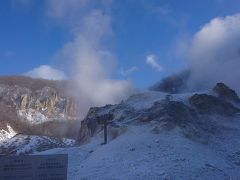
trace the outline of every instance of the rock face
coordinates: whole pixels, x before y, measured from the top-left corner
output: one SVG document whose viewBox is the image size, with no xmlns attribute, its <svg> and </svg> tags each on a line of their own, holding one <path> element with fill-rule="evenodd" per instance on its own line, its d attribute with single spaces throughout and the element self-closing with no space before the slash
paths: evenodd
<svg viewBox="0 0 240 180">
<path fill-rule="evenodd" d="M 101 130 L 103 127 L 103 121 L 108 121 L 108 123 L 111 123 L 114 118 L 114 117 L 111 111 L 111 113 L 104 114 L 106 113 L 101 113 L 102 109 L 104 108 L 106 109 L 114 107 L 112 105 L 108 105 L 102 108 L 95 107 L 91 108 L 90 109 L 84 121 L 81 122 L 81 127 L 79 131 L 78 140 L 78 142 L 83 143 L 89 139 L 91 137 L 95 135 L 97 131 Z"/>
<path fill-rule="evenodd" d="M 0 123 L 6 126 L 0 129 L 7 131 L 6 124 L 9 124 L 16 132 L 21 133 L 29 134 L 48 135 L 54 135 L 64 136 L 62 132 L 61 134 L 59 129 L 64 128 L 63 123 L 72 122 L 73 128 L 72 130 L 70 129 L 66 130 L 66 128 L 61 131 L 70 134 L 66 131 L 72 131 L 75 132 L 79 125 L 73 125 L 73 121 L 76 121 L 76 124 L 79 124 L 80 111 L 78 102 L 75 99 L 75 98 L 68 94 L 66 90 L 67 85 L 65 81 L 52 81 L 40 79 L 33 79 L 25 77 L 0 77 Z M 55 122 L 55 126 L 51 123 L 51 126 L 45 126 L 50 123 L 50 122 Z M 61 121 L 62 123 L 58 123 Z"/>
<path fill-rule="evenodd" d="M 70 119 L 78 118 L 80 114 L 78 102 L 68 95 L 61 92 L 60 93 L 58 88 L 53 86 L 51 87 L 42 85 L 37 89 L 32 89 L 23 85 L 15 85 L 17 84 L 12 85 L 6 84 L 8 83 L 3 84 L 4 82 L 1 83 L 1 78 L 0 81 L 0 100 L 13 108 L 17 111 L 20 112 L 19 115 L 22 116 L 26 115 L 26 117 L 21 117 L 27 119 L 36 114 L 41 114 L 47 119 L 51 118 L 55 118 Z M 30 79 L 28 81 L 34 81 L 36 80 Z M 58 84 L 64 83 L 59 81 Z M 38 81 L 43 81 L 42 79 Z"/>
<path fill-rule="evenodd" d="M 161 123 L 165 124 L 165 128 L 171 128 L 177 126 L 183 127 L 185 126 L 196 118 L 196 114 L 194 110 L 190 107 L 179 101 L 169 101 L 164 99 L 160 101 L 155 102 L 150 108 L 140 110 L 129 107 L 125 103 L 117 105 L 110 105 L 100 108 L 91 108 L 86 118 L 82 121 L 81 128 L 79 132 L 78 141 L 80 144 L 85 142 L 89 140 L 89 138 L 95 135 L 103 129 L 103 124 L 102 126 L 101 120 L 108 119 L 108 123 L 110 128 L 112 127 L 117 128 L 123 128 L 123 124 L 142 123 L 146 123 L 153 122 Z"/>
<path fill-rule="evenodd" d="M 34 79 L 18 76 L 16 77 L 0 77 L 0 154 L 27 154 L 59 147 L 66 147 L 74 145 L 75 141 L 66 139 L 73 139 L 77 136 L 80 125 L 80 119 L 79 105 L 74 97 L 67 93 L 66 89 L 67 87 L 67 82 L 63 81 L 52 81 L 40 79 Z"/>
<path fill-rule="evenodd" d="M 114 117 L 109 119 L 109 128 L 114 127 L 120 128 L 126 125 L 131 124 L 154 123 L 156 125 L 152 131 L 157 132 L 161 129 L 171 129 L 177 127 L 181 128 L 184 135 L 190 137 L 195 136 L 200 138 L 200 134 L 214 133 L 216 129 L 210 120 L 212 115 L 216 115 L 226 117 L 231 117 L 236 116 L 240 113 L 240 109 L 226 99 L 218 96 L 214 96 L 212 92 L 208 94 L 193 94 L 185 95 L 182 100 L 183 95 L 180 95 L 181 100 L 180 101 L 178 95 L 173 95 L 170 99 L 168 94 L 159 94 L 163 98 L 153 98 L 146 94 L 135 95 L 120 104 L 114 105 L 109 105 L 102 107 L 91 108 L 87 116 L 82 122 L 81 128 L 79 132 L 78 141 L 80 143 L 84 143 L 99 132 L 101 132 L 103 128 L 99 120 L 105 115 L 110 114 Z M 237 97 L 229 92 L 233 92 L 231 89 L 224 85 L 228 95 L 227 97 Z M 142 106 L 142 104 L 146 104 L 147 101 L 150 106 Z M 152 96 L 155 96 L 154 92 Z M 202 132 L 208 132 L 206 133 L 200 133 Z"/>
<path fill-rule="evenodd" d="M 16 135 L 16 133 L 8 123 L 6 126 L 7 127 L 1 128 L 0 133 L 0 143 L 6 140 L 11 138 Z"/>
<path fill-rule="evenodd" d="M 186 88 L 186 83 L 190 75 L 190 71 L 188 70 L 186 70 L 182 72 L 165 78 L 151 87 L 150 86 L 150 90 L 157 91 L 159 91 L 169 93 L 179 93 L 183 92 Z"/>
<path fill-rule="evenodd" d="M 71 119 L 79 117 L 79 110 L 77 102 L 70 97 L 64 96 L 59 95 L 56 89 L 49 87 L 44 87 L 38 90 L 33 91 L 24 87 L 18 86 L 9 86 L 0 84 L 1 91 L 0 96 L 1 100 L 4 101 L 19 112 L 19 115 L 27 120 L 30 120 L 30 117 L 34 118 L 34 114 L 42 114 L 46 118 L 60 118 Z"/>
<path fill-rule="evenodd" d="M 223 83 L 217 83 L 215 87 L 214 86 L 213 91 L 217 94 L 220 99 L 227 101 L 231 101 L 236 103 L 240 103 L 240 99 L 235 91 L 231 89 Z"/>
<path fill-rule="evenodd" d="M 195 107 L 198 112 L 205 114 L 218 114 L 226 116 L 232 116 L 240 112 L 240 110 L 234 106 L 232 104 L 214 96 L 205 94 L 196 94 L 189 98 L 189 103 L 194 107 Z"/>
<path fill-rule="evenodd" d="M 178 101 L 169 101 L 163 100 L 159 102 L 155 102 L 153 106 L 145 111 L 147 112 L 143 114 L 143 118 L 140 118 L 140 120 L 144 121 L 148 120 L 149 121 L 155 120 L 154 121 L 171 123 L 173 124 L 184 125 L 184 124 L 189 122 L 190 121 L 196 116 L 194 111 L 189 107 L 182 102 Z"/>
</svg>

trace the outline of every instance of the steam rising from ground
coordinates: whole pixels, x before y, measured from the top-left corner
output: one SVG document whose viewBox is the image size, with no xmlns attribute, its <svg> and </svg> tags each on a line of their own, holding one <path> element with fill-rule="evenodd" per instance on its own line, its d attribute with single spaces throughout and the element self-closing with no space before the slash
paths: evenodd
<svg viewBox="0 0 240 180">
<path fill-rule="evenodd" d="M 240 13 L 232 16 L 228 16 L 224 18 L 216 18 L 212 20 L 207 24 L 197 33 L 195 35 L 193 39 L 189 53 L 189 61 L 191 72 L 190 78 L 188 82 L 188 85 L 191 90 L 202 89 L 212 87 L 214 83 L 221 81 L 229 85 L 240 92 L 240 85 L 239 81 L 240 75 Z"/>
<path fill-rule="evenodd" d="M 133 89 L 130 81 L 124 80 L 119 80 L 109 79 L 114 62 L 114 57 L 111 52 L 107 48 L 105 43 L 110 37 L 112 33 L 111 26 L 111 17 L 101 9 L 93 9 L 83 15 L 80 12 L 79 22 L 71 24 L 71 31 L 73 34 L 73 40 L 65 45 L 61 51 L 57 56 L 57 58 L 67 60 L 71 65 L 72 77 L 74 81 L 77 94 L 80 102 L 80 106 L 83 117 L 91 106 L 100 106 L 111 103 L 117 103 L 129 95 Z M 61 17 L 61 15 L 58 8 L 57 17 Z M 103 6 L 108 5 L 105 0 Z M 67 14 L 65 8 L 63 13 Z M 73 3 L 77 3 L 77 1 L 71 1 Z M 71 3 L 70 7 L 74 7 Z M 69 1 L 65 1 L 66 4 Z M 79 15 L 78 11 L 76 15 Z"/>
</svg>

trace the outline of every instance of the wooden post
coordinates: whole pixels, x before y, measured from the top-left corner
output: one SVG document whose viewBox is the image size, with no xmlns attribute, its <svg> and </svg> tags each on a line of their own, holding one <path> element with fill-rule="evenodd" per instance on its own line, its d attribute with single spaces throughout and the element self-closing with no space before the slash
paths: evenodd
<svg viewBox="0 0 240 180">
<path fill-rule="evenodd" d="M 106 114 L 104 115 L 103 115 L 99 117 L 98 118 L 98 122 L 103 125 L 104 135 L 104 143 L 103 141 L 102 146 L 103 144 L 107 144 L 107 126 L 109 122 L 113 119 L 113 115 L 111 114 Z"/>
<path fill-rule="evenodd" d="M 104 144 L 107 144 L 107 120 L 105 120 L 104 123 Z"/>
</svg>

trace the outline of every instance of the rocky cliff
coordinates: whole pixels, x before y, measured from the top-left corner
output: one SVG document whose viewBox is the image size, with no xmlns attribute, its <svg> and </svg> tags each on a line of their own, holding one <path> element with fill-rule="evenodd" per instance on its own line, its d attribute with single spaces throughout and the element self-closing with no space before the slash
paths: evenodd
<svg viewBox="0 0 240 180">
<path fill-rule="evenodd" d="M 64 123 L 72 122 L 76 121 L 76 124 L 79 124 L 79 120 L 80 114 L 79 107 L 78 103 L 74 97 L 70 95 L 67 91 L 68 82 L 64 81 L 52 81 L 40 79 L 33 79 L 26 77 L 16 76 L 14 77 L 0 77 L 0 114 L 1 130 L 9 131 L 8 130 L 7 126 L 11 126 L 17 133 L 33 134 L 48 135 L 60 135 L 62 136 L 69 131 L 73 131 L 75 130 L 66 129 Z M 60 133 L 60 129 L 64 129 Z M 52 123 L 55 122 L 55 125 Z"/>
</svg>

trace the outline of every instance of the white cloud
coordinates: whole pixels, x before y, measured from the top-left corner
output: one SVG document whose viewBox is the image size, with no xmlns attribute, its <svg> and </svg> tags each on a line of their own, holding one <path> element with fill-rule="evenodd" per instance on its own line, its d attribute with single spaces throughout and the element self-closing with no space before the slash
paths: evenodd
<svg viewBox="0 0 240 180">
<path fill-rule="evenodd" d="M 164 69 L 163 68 L 157 61 L 157 59 L 158 59 L 156 55 L 152 54 L 151 54 L 147 56 L 146 59 L 146 63 L 152 67 L 153 68 L 160 72 Z"/>
<path fill-rule="evenodd" d="M 191 71 L 191 76 L 189 82 L 189 87 L 192 89 L 204 88 L 208 88 L 212 86 L 218 81 L 222 81 L 226 83 L 236 89 L 240 90 L 240 86 L 239 81 L 240 73 L 239 68 L 240 70 L 240 13 L 232 16 L 228 16 L 224 18 L 215 18 L 207 24 L 197 33 L 195 35 L 192 41 L 191 46 L 189 49 L 189 63 Z"/>
<path fill-rule="evenodd" d="M 121 70 L 120 73 L 122 76 L 127 76 L 133 73 L 134 72 L 135 72 L 139 69 L 135 66 L 134 66 L 130 68 L 125 70 Z"/>
<path fill-rule="evenodd" d="M 53 68 L 48 65 L 42 65 L 38 67 L 24 74 L 24 75 L 29 76 L 33 78 L 40 78 L 54 80 L 62 80 L 66 79 L 66 76 L 64 72 Z"/>
</svg>

